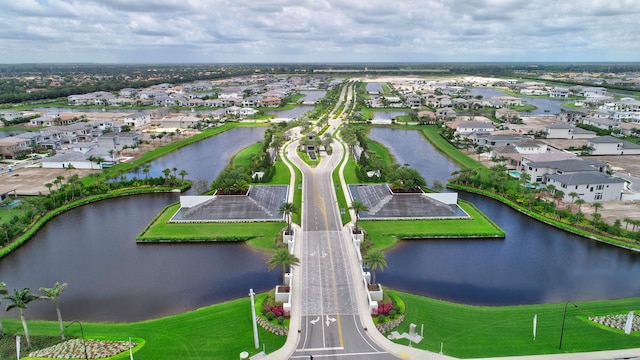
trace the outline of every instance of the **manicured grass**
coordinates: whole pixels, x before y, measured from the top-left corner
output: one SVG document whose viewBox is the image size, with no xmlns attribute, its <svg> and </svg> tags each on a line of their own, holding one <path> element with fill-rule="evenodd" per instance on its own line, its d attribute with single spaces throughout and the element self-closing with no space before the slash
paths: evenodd
<svg viewBox="0 0 640 360">
<path fill-rule="evenodd" d="M 368 150 L 373 152 L 381 159 L 386 166 L 390 166 L 395 163 L 395 158 L 388 149 L 382 144 L 367 138 L 367 142 Z"/>
<path fill-rule="evenodd" d="M 568 305 L 562 348 L 558 349 L 565 303 L 554 304 L 499 307 L 481 307 L 458 304 L 431 299 L 405 293 L 399 293 L 406 305 L 406 319 L 395 331 L 409 332 L 409 323 L 418 324 L 418 330 L 424 323 L 424 339 L 419 343 L 412 346 L 438 353 L 442 342 L 445 355 L 463 358 L 492 357 L 591 351 L 632 348 L 638 347 L 640 334 L 625 335 L 623 331 L 602 327 L 586 318 L 595 315 L 625 314 L 631 310 L 638 310 L 638 298 L 608 301 L 577 302 L 578 308 Z M 533 318 L 537 313 L 537 338 L 533 340 Z M 398 343 L 408 345 L 408 341 L 402 338 Z"/>
<path fill-rule="evenodd" d="M 234 166 L 242 166 L 247 169 L 251 169 L 251 162 L 249 158 L 251 154 L 258 153 L 262 146 L 262 142 L 257 142 L 245 148 L 236 153 L 233 157 L 231 161 Z"/>
<path fill-rule="evenodd" d="M 253 244 L 262 244 L 270 242 L 274 242 L 278 234 L 286 225 L 282 222 L 257 222 L 235 223 L 167 223 L 179 208 L 179 204 L 174 204 L 165 208 L 145 229 L 142 233 L 138 235 L 137 241 L 144 242 L 169 242 L 173 241 L 180 242 L 203 241 L 236 241 L 253 240 Z M 258 247 L 264 247 L 264 245 L 255 245 Z"/>
<path fill-rule="evenodd" d="M 347 162 L 347 164 L 344 169 L 344 174 L 345 182 L 348 184 L 356 184 L 360 182 L 357 177 L 356 174 L 356 170 L 357 164 L 353 158 L 353 157 L 350 153 Z"/>
<path fill-rule="evenodd" d="M 339 209 L 344 209 L 344 213 L 340 212 L 341 221 L 343 225 L 349 223 L 351 220 L 351 216 L 348 210 L 347 202 L 346 197 L 348 195 L 343 188 L 340 179 L 340 167 L 342 163 L 348 155 L 348 151 L 345 151 L 341 160 L 338 166 L 333 170 L 332 177 L 333 183 L 335 187 L 335 191 Z M 349 184 L 349 181 L 345 178 L 349 174 L 355 176 L 354 166 L 349 172 L 349 163 L 348 163 L 344 170 L 344 174 L 346 183 Z M 342 143 L 339 143 L 334 146 L 343 146 Z"/>
<path fill-rule="evenodd" d="M 297 150 L 299 156 L 305 163 L 311 167 L 316 167 L 319 163 L 321 159 L 320 153 L 316 152 L 317 159 L 315 160 L 310 159 L 307 152 L 303 151 Z"/>
<path fill-rule="evenodd" d="M 505 237 L 505 232 L 478 210 L 473 204 L 463 201 L 459 201 L 459 204 L 473 219 L 418 220 L 396 220 L 392 221 L 376 220 L 369 220 L 359 221 L 359 226 L 365 230 L 372 241 L 374 247 L 384 249 L 391 247 L 400 239 L 450 238 L 485 237 Z"/>
<path fill-rule="evenodd" d="M 261 351 L 263 343 L 268 354 L 283 346 L 286 337 L 273 335 L 259 327 L 260 348 L 255 350 L 252 331 L 250 298 L 248 297 L 206 307 L 178 315 L 147 321 L 132 323 L 98 323 L 82 322 L 86 339 L 103 339 L 128 341 L 129 337 L 145 341 L 135 354 L 135 360 L 190 359 L 194 360 L 227 359 L 238 359 L 240 352 L 247 351 L 252 356 Z M 51 321 L 28 321 L 29 331 L 32 336 L 45 335 L 59 335 L 58 323 Z M 22 334 L 23 330 L 19 319 L 2 319 L 6 334 Z M 79 338 L 81 334 L 78 325 L 65 330 L 69 336 Z M 117 359 L 129 359 L 128 352 Z M 15 336 L 9 336 L 15 342 Z"/>
<path fill-rule="evenodd" d="M 468 168 L 480 168 L 484 167 L 473 159 L 457 149 L 442 137 L 439 133 L 439 129 L 434 125 L 425 125 L 421 126 L 403 126 L 398 128 L 409 129 L 416 129 L 420 130 L 424 137 L 438 150 L 463 167 Z"/>
</svg>

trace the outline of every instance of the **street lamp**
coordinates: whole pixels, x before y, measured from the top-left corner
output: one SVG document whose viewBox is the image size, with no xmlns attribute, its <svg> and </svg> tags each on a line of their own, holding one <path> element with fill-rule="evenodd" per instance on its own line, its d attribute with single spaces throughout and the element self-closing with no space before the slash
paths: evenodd
<svg viewBox="0 0 640 360">
<path fill-rule="evenodd" d="M 251 287 L 249 294 L 251 301 L 252 320 L 254 337 L 254 344 L 256 349 L 259 348 L 259 342 L 257 326 L 255 307 L 254 298 L 255 293 L 254 292 L 252 288 Z"/>
<path fill-rule="evenodd" d="M 562 325 L 559 344 L 559 349 L 561 349 L 562 345 L 563 336 L 565 324 L 566 315 L 567 311 L 567 307 L 570 302 L 575 308 L 579 307 L 575 304 L 569 301 L 568 300 L 565 304 L 564 309 Z"/>
<path fill-rule="evenodd" d="M 70 327 L 73 323 L 77 323 L 80 327 L 82 338 L 85 356 L 85 360 L 89 360 L 87 352 L 87 350 L 84 333 L 83 328 L 83 327 L 80 321 L 74 320 L 76 321 L 73 321 L 64 327 L 66 328 Z"/>
</svg>

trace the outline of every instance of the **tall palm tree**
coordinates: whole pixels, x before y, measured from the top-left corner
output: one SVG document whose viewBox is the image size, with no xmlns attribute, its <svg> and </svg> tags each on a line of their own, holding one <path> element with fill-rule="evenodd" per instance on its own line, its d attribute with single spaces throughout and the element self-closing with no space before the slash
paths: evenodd
<svg viewBox="0 0 640 360">
<path fill-rule="evenodd" d="M 378 269 L 383 270 L 387 265 L 386 259 L 384 253 L 379 249 L 370 249 L 367 253 L 363 258 L 363 262 L 366 267 L 370 269 L 373 273 L 373 279 L 372 284 L 377 284 L 376 277 L 376 273 Z"/>
<path fill-rule="evenodd" d="M 287 234 L 291 234 L 291 226 L 292 214 L 297 213 L 298 211 L 297 207 L 294 203 L 290 202 L 288 202 L 280 205 L 278 212 L 279 214 L 284 215 L 287 221 Z"/>
<path fill-rule="evenodd" d="M 594 209 L 594 213 L 593 215 L 594 221 L 593 226 L 595 227 L 600 218 L 602 217 L 601 214 L 598 214 L 598 209 L 602 208 L 603 206 L 602 204 L 598 202 L 595 202 L 591 204 Z"/>
<path fill-rule="evenodd" d="M 578 198 L 579 196 L 579 194 L 578 193 L 574 191 L 575 192 L 571 192 L 568 194 L 571 198 L 572 200 L 571 207 L 571 211 L 573 208 L 573 206 L 575 202 L 575 198 Z"/>
<path fill-rule="evenodd" d="M 578 213 L 581 213 L 581 206 L 587 202 L 583 199 L 579 198 L 576 201 L 575 199 L 575 204 L 579 205 L 578 206 Z"/>
<path fill-rule="evenodd" d="M 188 173 L 186 170 L 181 170 L 179 173 L 179 174 L 181 177 L 181 181 L 184 182 L 184 177 L 189 174 Z"/>
<path fill-rule="evenodd" d="M 4 282 L 0 282 L 0 295 L 3 296 L 7 295 L 8 293 L 6 288 L 6 284 Z M 4 335 L 4 331 L 3 328 L 1 321 L 0 322 L 0 337 L 1 339 Z"/>
<path fill-rule="evenodd" d="M 3 298 L 12 302 L 6 306 L 6 311 L 9 311 L 14 308 L 19 308 L 20 317 L 23 327 L 28 348 L 31 349 L 31 343 L 27 325 L 25 315 L 24 317 L 24 312 L 31 301 L 39 299 L 39 296 L 31 293 L 29 288 L 25 288 L 22 290 L 18 290 L 14 288 L 14 295 L 8 295 Z"/>
<path fill-rule="evenodd" d="M 285 280 L 286 268 L 295 266 L 299 265 L 300 261 L 295 255 L 290 253 L 287 248 L 279 248 L 271 258 L 267 262 L 269 272 L 279 266 L 283 267 L 282 268 L 282 274 L 283 284 L 285 284 Z"/>
<path fill-rule="evenodd" d="M 145 175 L 145 180 L 148 180 L 151 167 L 151 165 L 150 164 L 146 164 L 143 166 L 143 170 L 142 170 Z"/>
<path fill-rule="evenodd" d="M 59 306 L 59 298 L 68 285 L 67 283 L 60 284 L 59 282 L 56 282 L 53 288 L 48 288 L 42 287 L 38 290 L 43 294 L 39 299 L 53 301 L 56 309 L 59 326 L 61 334 L 61 339 L 65 340 L 64 328 L 61 313 Z"/>
<path fill-rule="evenodd" d="M 359 217 L 359 213 L 362 211 L 367 211 L 369 210 L 367 206 L 360 200 L 359 199 L 355 199 L 354 201 L 353 199 L 350 209 L 352 209 L 355 213 L 355 227 L 354 231 L 359 234 L 358 221 Z"/>
</svg>

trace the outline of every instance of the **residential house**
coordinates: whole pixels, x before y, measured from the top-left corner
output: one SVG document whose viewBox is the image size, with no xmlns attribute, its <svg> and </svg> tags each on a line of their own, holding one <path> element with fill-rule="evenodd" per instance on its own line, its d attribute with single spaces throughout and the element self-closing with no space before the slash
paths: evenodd
<svg viewBox="0 0 640 360">
<path fill-rule="evenodd" d="M 161 127 L 168 128 L 178 128 L 182 129 L 189 128 L 196 126 L 202 119 L 196 116 L 188 115 L 181 115 L 177 116 L 168 117 L 161 119 Z"/>
<path fill-rule="evenodd" d="M 151 124 L 151 114 L 148 112 L 136 112 L 120 117 L 119 120 L 121 120 L 126 124 L 134 128 L 137 128 L 146 125 Z"/>
<path fill-rule="evenodd" d="M 436 111 L 436 116 L 440 119 L 447 120 L 454 119 L 458 116 L 454 109 L 450 108 L 441 108 Z"/>
<path fill-rule="evenodd" d="M 570 202 L 574 200 L 569 194 L 574 192 L 578 194 L 579 198 L 588 203 L 600 201 L 612 201 L 621 199 L 625 181 L 621 179 L 612 177 L 599 172 L 577 172 L 579 173 L 561 174 L 551 174 L 545 176 L 547 185 L 553 185 L 557 189 L 563 191 L 564 195 L 562 202 Z"/>
<path fill-rule="evenodd" d="M 71 125 L 59 126 L 53 126 L 50 128 L 60 133 L 60 140 L 61 144 L 74 144 L 80 141 L 91 141 L 93 138 L 93 129 L 91 125 L 87 123 L 76 123 Z"/>
<path fill-rule="evenodd" d="M 560 112 L 557 116 L 559 120 L 563 122 L 578 123 L 584 118 L 589 117 L 589 111 L 580 109 L 567 109 L 561 108 Z"/>
<path fill-rule="evenodd" d="M 548 91 L 549 96 L 553 98 L 568 98 L 571 94 L 569 89 L 563 88 L 553 88 Z"/>
<path fill-rule="evenodd" d="M 537 140 L 529 139 L 525 139 L 515 144 L 517 152 L 521 154 L 542 154 L 547 152 L 548 148 L 547 144 Z"/>
<path fill-rule="evenodd" d="M 434 112 L 427 110 L 423 110 L 425 111 L 419 111 L 417 114 L 418 119 L 423 123 L 432 124 L 436 122 L 436 115 Z"/>
<path fill-rule="evenodd" d="M 264 96 L 262 100 L 262 106 L 267 107 L 276 107 L 280 106 L 282 100 L 280 97 L 272 96 Z"/>
<path fill-rule="evenodd" d="M 414 109 L 418 108 L 422 106 L 422 102 L 420 97 L 416 96 L 408 96 L 406 100 L 407 104 L 410 108 L 414 108 Z"/>
<path fill-rule="evenodd" d="M 467 135 L 473 133 L 486 133 L 491 132 L 495 130 L 495 126 L 492 123 L 486 122 L 470 121 L 461 122 L 456 124 L 456 133 L 463 135 Z"/>
<path fill-rule="evenodd" d="M 15 159 L 17 155 L 21 152 L 31 151 L 31 147 L 30 144 L 32 140 L 13 136 L 2 138 L 0 140 L 0 156 L 4 159 Z"/>
<path fill-rule="evenodd" d="M 549 139 L 590 139 L 596 137 L 597 135 L 595 132 L 587 130 L 568 124 L 560 123 L 548 125 L 545 129 L 546 133 L 547 133 L 546 138 Z"/>
<path fill-rule="evenodd" d="M 114 150 L 120 152 L 125 147 L 131 148 L 136 146 L 140 143 L 141 139 L 141 135 L 136 132 L 120 132 L 116 133 L 107 133 L 100 136 L 96 139 L 99 146 L 101 148 L 109 150 Z"/>
<path fill-rule="evenodd" d="M 582 89 L 581 94 L 582 96 L 587 97 L 602 96 L 606 95 L 607 91 L 607 89 L 603 87 L 590 87 Z"/>
<path fill-rule="evenodd" d="M 590 155 L 636 155 L 640 154 L 640 145 L 619 139 L 612 136 L 602 136 L 600 137 L 596 137 L 589 140 Z"/>
<path fill-rule="evenodd" d="M 520 118 L 520 113 L 514 110 L 513 110 L 506 108 L 500 108 L 495 111 L 495 117 L 499 120 L 506 122 L 511 123 L 518 121 Z"/>
<path fill-rule="evenodd" d="M 549 161 L 529 161 L 523 158 L 520 170 L 527 173 L 530 177 L 530 183 L 544 183 L 546 180 L 545 175 L 557 174 L 561 175 L 566 174 L 571 174 L 589 172 L 596 172 L 605 173 L 608 165 L 602 162 L 590 160 L 582 160 L 578 158 L 572 158 L 572 159 Z"/>
<path fill-rule="evenodd" d="M 261 97 L 255 96 L 249 96 L 251 97 L 244 98 L 242 101 L 242 106 L 245 107 L 262 107 L 263 105 L 263 100 Z"/>
<path fill-rule="evenodd" d="M 11 121 L 17 119 L 19 119 L 23 117 L 23 113 L 19 111 L 9 110 L 0 110 L 0 118 L 1 118 L 7 121 Z"/>
<path fill-rule="evenodd" d="M 518 152 L 515 146 L 523 141 L 528 140 L 533 140 L 530 136 L 515 134 L 493 134 L 485 132 L 483 133 L 479 132 L 469 136 L 478 146 L 493 148 L 497 147 L 514 146 L 513 151 Z"/>
<path fill-rule="evenodd" d="M 601 129 L 610 130 L 614 129 L 618 127 L 618 123 L 614 120 L 613 120 L 606 118 L 588 117 L 586 117 L 581 119 L 582 124 L 594 126 Z"/>
</svg>

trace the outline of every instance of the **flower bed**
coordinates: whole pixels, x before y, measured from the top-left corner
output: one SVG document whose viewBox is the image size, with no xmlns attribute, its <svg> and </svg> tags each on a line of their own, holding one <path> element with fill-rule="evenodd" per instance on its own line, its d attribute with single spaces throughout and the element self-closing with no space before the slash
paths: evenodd
<svg viewBox="0 0 640 360">
<path fill-rule="evenodd" d="M 602 325 L 621 330 L 625 331 L 624 330 L 627 319 L 628 314 L 616 314 L 618 315 L 595 316 L 589 318 L 589 320 L 593 321 Z M 632 327 L 631 331 L 640 331 L 640 319 L 638 316 L 634 316 L 632 323 Z"/>
<path fill-rule="evenodd" d="M 138 343 L 131 343 L 123 341 L 89 340 L 84 341 L 80 339 L 71 339 L 47 348 L 30 353 L 28 357 L 43 358 L 74 359 L 76 358 L 81 359 L 85 359 L 85 343 L 86 345 L 86 353 L 89 359 L 96 359 L 107 358 L 129 350 L 130 346 L 135 347 Z"/>
</svg>

